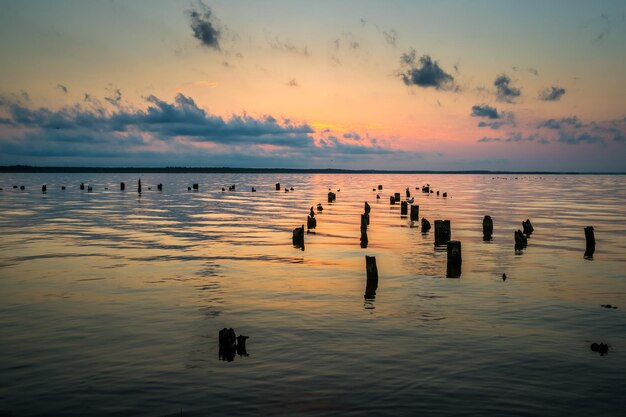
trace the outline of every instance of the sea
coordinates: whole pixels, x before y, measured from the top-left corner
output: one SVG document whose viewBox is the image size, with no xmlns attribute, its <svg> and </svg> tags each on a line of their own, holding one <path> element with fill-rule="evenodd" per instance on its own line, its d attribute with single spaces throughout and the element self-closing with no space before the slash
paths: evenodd
<svg viewBox="0 0 626 417">
<path fill-rule="evenodd" d="M 2 173 L 0 183 L 0 416 L 599 416 L 625 416 L 626 404 L 626 175 L 424 174 L 256 174 Z M 447 278 L 447 250 L 434 244 L 434 220 L 450 220 L 451 239 L 462 242 L 462 270 L 459 278 Z M 226 327 L 247 338 L 245 347 L 232 355 L 219 355 L 219 332 Z M 419 211 L 420 222 L 401 215 L 401 205 L 389 203 L 395 192 L 407 200 L 407 189 Z M 366 255 L 376 259 L 379 278 L 375 294 L 366 295 Z M 304 250 L 292 244 L 293 229 L 305 225 L 312 207 L 317 227 L 304 235 Z M 526 248 L 515 248 L 514 234 L 528 218 L 534 227 Z M 361 219 L 366 201 L 370 207 L 367 248 L 361 246 Z M 585 257 L 587 226 L 593 226 L 596 244 L 594 255 Z M 493 218 L 493 239 L 484 240 L 482 224 L 485 215 Z M 606 354 L 590 348 L 594 343 L 607 345 Z M 428 219 L 433 228 L 424 231 L 420 218 Z M 336 201 L 328 203 L 329 190 L 336 194 Z M 433 193 L 421 191 L 427 183 Z"/>
</svg>

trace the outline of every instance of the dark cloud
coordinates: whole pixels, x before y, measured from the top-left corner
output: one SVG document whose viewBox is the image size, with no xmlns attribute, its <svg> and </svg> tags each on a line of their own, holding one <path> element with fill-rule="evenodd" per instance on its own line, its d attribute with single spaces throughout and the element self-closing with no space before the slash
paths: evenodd
<svg viewBox="0 0 626 417">
<path fill-rule="evenodd" d="M 268 37 L 267 40 L 269 44 L 272 49 L 290 53 L 306 56 L 308 57 L 310 54 L 307 45 L 302 46 L 298 46 L 293 43 L 289 41 L 283 41 L 277 36 L 274 37 Z"/>
<path fill-rule="evenodd" d="M 107 89 L 109 93 L 109 96 L 104 97 L 105 100 L 111 104 L 115 106 L 119 105 L 121 101 L 122 97 L 121 89 L 117 88 L 113 88 L 112 86 Z"/>
<path fill-rule="evenodd" d="M 536 128 L 560 129 L 563 127 L 582 128 L 583 126 L 582 122 L 575 116 L 571 116 L 573 117 L 569 117 L 557 119 L 548 119 L 539 123 Z"/>
<path fill-rule="evenodd" d="M 485 117 L 491 119 L 498 119 L 502 116 L 498 113 L 497 109 L 488 105 L 473 105 L 472 108 L 471 116 L 478 117 Z"/>
<path fill-rule="evenodd" d="M 202 45 L 212 49 L 220 50 L 220 46 L 221 32 L 216 27 L 212 11 L 209 6 L 200 1 L 197 7 L 188 11 L 188 15 L 190 19 L 190 25 L 193 32 L 193 36 L 200 41 Z"/>
<path fill-rule="evenodd" d="M 556 86 L 552 86 L 543 90 L 539 92 L 539 98 L 544 101 L 559 101 L 561 97 L 565 94 L 566 90 L 564 88 Z"/>
<path fill-rule="evenodd" d="M 63 92 L 65 94 L 69 93 L 68 92 L 68 88 L 64 85 L 60 84 L 57 84 L 56 88 L 57 88 Z"/>
<path fill-rule="evenodd" d="M 549 143 L 549 139 L 543 138 L 536 134 L 524 135 L 519 132 L 509 132 L 507 136 L 503 138 L 497 137 L 483 137 L 476 142 L 483 143 L 497 142 L 500 143 L 512 143 L 529 142 L 533 142 L 543 144 Z"/>
<path fill-rule="evenodd" d="M 576 133 L 569 132 L 565 131 L 559 131 L 558 142 L 570 144 L 575 144 L 586 143 L 590 144 L 601 143 L 605 143 L 605 139 L 601 136 L 592 134 L 588 132 Z"/>
<path fill-rule="evenodd" d="M 512 103 L 514 99 L 521 95 L 521 90 L 511 85 L 511 79 L 505 74 L 501 74 L 503 75 L 498 76 L 494 82 L 494 86 L 496 87 L 496 95 L 498 100 L 501 101 Z"/>
<path fill-rule="evenodd" d="M 402 54 L 400 59 L 401 63 L 400 77 L 406 85 L 411 86 L 415 85 L 423 88 L 432 87 L 438 90 L 457 91 L 458 87 L 454 82 L 454 78 L 440 67 L 437 61 L 433 61 L 430 56 L 424 55 L 417 59 L 416 52 L 413 48 L 407 53 Z"/>
</svg>

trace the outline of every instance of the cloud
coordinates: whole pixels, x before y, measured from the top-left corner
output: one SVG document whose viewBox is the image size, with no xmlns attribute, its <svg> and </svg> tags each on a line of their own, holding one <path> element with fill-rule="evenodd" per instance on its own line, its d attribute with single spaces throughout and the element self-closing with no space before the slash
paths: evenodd
<svg viewBox="0 0 626 417">
<path fill-rule="evenodd" d="M 295 78 L 291 78 L 286 84 L 287 86 L 294 87 L 298 87 L 299 85 Z"/>
<path fill-rule="evenodd" d="M 117 106 L 120 104 L 122 97 L 121 89 L 110 86 L 106 89 L 109 91 L 109 96 L 104 97 L 105 100 L 111 104 L 115 106 Z"/>
<path fill-rule="evenodd" d="M 501 117 L 496 108 L 492 107 L 488 105 L 472 105 L 472 111 L 471 116 L 476 117 L 485 117 L 491 119 L 497 119 Z"/>
<path fill-rule="evenodd" d="M 193 36 L 200 41 L 203 46 L 217 50 L 220 50 L 220 46 L 221 32 L 216 27 L 213 14 L 211 8 L 200 1 L 197 7 L 188 11 L 188 15 L 190 20 L 190 25 L 193 32 Z"/>
<path fill-rule="evenodd" d="M 570 144 L 591 143 L 605 143 L 605 139 L 600 135 L 596 135 L 586 132 L 579 133 L 575 133 L 564 131 L 559 131 L 558 142 Z"/>
<path fill-rule="evenodd" d="M 57 84 L 56 88 L 57 88 L 63 92 L 65 94 L 69 93 L 68 92 L 68 88 L 64 85 L 60 84 Z"/>
<path fill-rule="evenodd" d="M 308 57 L 310 54 L 307 45 L 302 46 L 298 46 L 293 43 L 289 41 L 283 41 L 277 36 L 273 37 L 267 37 L 268 43 L 271 49 L 291 53 Z"/>
<path fill-rule="evenodd" d="M 512 103 L 514 99 L 521 95 L 521 90 L 512 86 L 511 83 L 511 79 L 505 74 L 501 74 L 503 75 L 498 76 L 494 82 L 494 86 L 496 87 L 496 95 L 498 100 L 500 101 Z"/>
<path fill-rule="evenodd" d="M 563 88 L 557 86 L 553 86 L 543 90 L 539 92 L 539 98 L 544 101 L 559 101 L 561 97 L 565 94 L 566 90 Z"/>
<path fill-rule="evenodd" d="M 536 76 L 539 76 L 539 73 L 537 69 L 530 67 L 526 70 L 530 73 Z"/>
<path fill-rule="evenodd" d="M 458 87 L 454 82 L 454 77 L 443 70 L 439 65 L 437 61 L 433 61 L 429 55 L 424 55 L 417 59 L 415 50 L 411 49 L 408 53 L 403 53 L 400 59 L 401 63 L 401 70 L 400 77 L 406 85 L 413 86 L 413 85 L 425 88 L 432 87 L 437 90 L 454 91 L 458 91 Z"/>
<path fill-rule="evenodd" d="M 381 29 L 379 25 L 375 23 L 368 21 L 361 17 L 360 22 L 362 27 L 371 26 L 379 33 L 381 33 L 386 43 L 394 47 L 394 49 L 397 45 L 398 34 L 396 30 L 392 29 L 384 30 L 386 29 Z"/>
<path fill-rule="evenodd" d="M 575 128 L 579 128 L 583 127 L 582 121 L 575 116 L 571 116 L 573 117 L 569 117 L 558 119 L 548 119 L 541 122 L 537 125 L 537 128 L 562 129 L 560 128 L 567 126 Z"/>
<path fill-rule="evenodd" d="M 500 143 L 511 143 L 530 142 L 534 142 L 542 144 L 546 144 L 550 141 L 536 134 L 525 135 L 519 132 L 509 132 L 506 137 L 502 138 L 498 137 L 483 137 L 476 142 L 481 143 L 491 143 L 495 142 Z"/>
</svg>

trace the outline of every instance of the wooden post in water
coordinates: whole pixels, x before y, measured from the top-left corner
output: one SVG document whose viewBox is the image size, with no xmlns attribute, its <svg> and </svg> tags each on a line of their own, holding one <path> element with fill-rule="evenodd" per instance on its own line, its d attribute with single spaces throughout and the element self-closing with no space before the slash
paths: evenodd
<svg viewBox="0 0 626 417">
<path fill-rule="evenodd" d="M 236 334 L 232 328 L 223 328 L 219 333 L 219 360 L 233 361 L 236 349 Z"/>
<path fill-rule="evenodd" d="M 280 183 L 276 183 L 275 186 L 276 191 L 280 191 L 281 189 L 281 187 Z"/>
<path fill-rule="evenodd" d="M 120 184 L 120 190 L 123 191 L 125 190 L 125 184 L 126 183 L 122 182 Z"/>
<path fill-rule="evenodd" d="M 390 205 L 394 205 L 395 203 L 395 198 L 394 196 L 390 196 Z"/>
<path fill-rule="evenodd" d="M 378 190 L 383 190 L 383 185 L 378 185 L 377 189 L 378 187 Z"/>
<path fill-rule="evenodd" d="M 401 216 L 407 216 L 408 210 L 408 204 L 406 201 L 402 201 L 401 204 Z"/>
<path fill-rule="evenodd" d="M 529 236 L 534 232 L 534 229 L 529 219 L 526 219 L 528 220 L 522 222 L 523 230 L 524 235 Z"/>
<path fill-rule="evenodd" d="M 194 191 L 198 191 L 199 190 L 199 186 L 198 183 L 194 183 L 193 185 L 192 183 L 192 188 Z"/>
<path fill-rule="evenodd" d="M 435 241 L 434 246 L 443 246 L 451 239 L 451 235 L 450 220 L 435 220 L 434 224 L 435 228 Z"/>
<path fill-rule="evenodd" d="M 409 188 L 407 187 L 405 191 L 406 192 L 406 196 L 407 200 L 411 196 Z"/>
<path fill-rule="evenodd" d="M 299 248 L 303 251 L 304 251 L 304 224 L 300 227 L 296 228 L 293 230 L 292 239 L 293 246 Z"/>
<path fill-rule="evenodd" d="M 401 200 L 401 196 L 400 193 L 394 193 L 394 198 L 396 202 L 399 202 Z"/>
<path fill-rule="evenodd" d="M 419 221 L 419 205 L 411 205 L 410 214 L 410 220 L 413 221 Z"/>
<path fill-rule="evenodd" d="M 42 193 L 46 193 L 47 191 L 47 187 L 46 185 L 42 185 Z"/>
<path fill-rule="evenodd" d="M 336 194 L 332 192 L 329 192 L 328 195 L 328 203 L 331 203 L 335 201 L 336 199 Z"/>
<path fill-rule="evenodd" d="M 431 227 L 431 225 L 429 221 L 425 218 L 423 218 L 422 217 L 421 222 L 422 233 L 425 233 L 429 231 Z"/>
<path fill-rule="evenodd" d="M 141 179 L 139 179 L 138 182 L 138 194 L 141 194 L 142 192 L 142 188 Z"/>
<path fill-rule="evenodd" d="M 488 241 L 492 240 L 493 228 L 493 222 L 492 218 L 488 215 L 485 215 L 483 219 L 483 239 L 484 241 Z"/>
<path fill-rule="evenodd" d="M 162 183 L 160 183 L 157 185 L 157 189 L 158 191 L 162 191 L 163 190 L 163 186 Z"/>
<path fill-rule="evenodd" d="M 518 251 L 522 249 L 527 247 L 527 238 L 522 231 L 518 229 L 515 233 L 515 249 Z"/>
<path fill-rule="evenodd" d="M 594 232 L 594 228 L 592 226 L 588 226 L 584 228 L 586 243 L 586 248 L 584 256 L 585 259 L 593 259 L 593 255 L 595 251 L 595 245 L 596 245 Z"/>
<path fill-rule="evenodd" d="M 84 182 L 83 184 L 81 181 L 80 188 L 82 190 L 86 189 L 85 188 Z"/>
<path fill-rule="evenodd" d="M 366 272 L 367 276 L 365 296 L 366 299 L 375 297 L 376 292 L 378 285 L 378 273 L 375 256 L 366 256 Z"/>
<path fill-rule="evenodd" d="M 447 243 L 447 272 L 446 276 L 449 278 L 459 278 L 461 275 L 461 267 L 462 263 L 461 248 L 461 242 L 454 240 L 449 240 Z"/>
<path fill-rule="evenodd" d="M 365 229 L 361 229 L 361 231 L 360 244 L 361 248 L 367 248 L 368 244 L 368 239 L 367 230 Z"/>
</svg>

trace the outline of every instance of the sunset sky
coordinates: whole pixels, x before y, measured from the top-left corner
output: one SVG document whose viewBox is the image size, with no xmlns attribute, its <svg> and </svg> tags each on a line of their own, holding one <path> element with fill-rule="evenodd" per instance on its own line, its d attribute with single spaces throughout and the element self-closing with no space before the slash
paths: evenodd
<svg viewBox="0 0 626 417">
<path fill-rule="evenodd" d="M 435 170 L 469 170 L 626 171 L 626 1 L 179 1 L 0 1 L 0 164 L 75 166 L 207 166 Z"/>
</svg>

